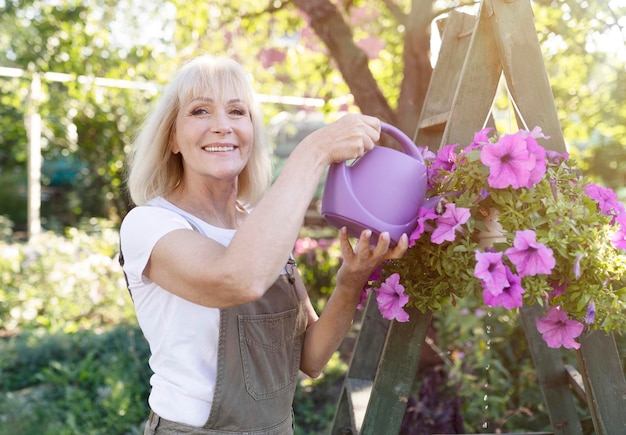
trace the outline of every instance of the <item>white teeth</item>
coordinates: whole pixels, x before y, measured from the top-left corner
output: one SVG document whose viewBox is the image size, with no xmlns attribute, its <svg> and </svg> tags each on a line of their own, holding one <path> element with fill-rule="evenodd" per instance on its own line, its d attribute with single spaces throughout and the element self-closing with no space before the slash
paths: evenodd
<svg viewBox="0 0 626 435">
<path fill-rule="evenodd" d="M 234 146 L 210 146 L 206 147 L 203 147 L 203 150 L 210 152 L 223 152 L 232 151 L 234 150 Z"/>
</svg>

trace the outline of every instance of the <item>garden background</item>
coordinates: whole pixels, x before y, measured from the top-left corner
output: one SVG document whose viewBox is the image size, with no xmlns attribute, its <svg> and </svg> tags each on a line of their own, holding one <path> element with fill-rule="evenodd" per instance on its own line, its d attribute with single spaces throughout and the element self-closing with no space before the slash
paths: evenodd
<svg viewBox="0 0 626 435">
<path fill-rule="evenodd" d="M 437 54 L 437 30 L 432 24 L 452 9 L 477 7 L 473 2 L 420 0 L 410 1 L 185 1 L 138 1 L 0 0 L 0 434 L 142 434 L 148 388 L 147 346 L 137 326 L 118 261 L 118 225 L 130 206 L 123 187 L 124 157 L 142 119 L 163 84 L 182 61 L 201 52 L 234 56 L 253 76 L 264 107 L 278 168 L 302 135 L 345 112 L 358 110 L 377 116 L 409 132 L 414 128 Z M 418 378 L 420 382 L 408 404 L 403 431 L 408 434 L 550 430 L 519 319 L 515 313 L 483 308 L 477 300 L 463 300 L 436 315 Z M 589 177 L 615 190 L 623 201 L 626 172 L 626 3 L 622 0 L 541 0 L 533 2 L 537 29 L 566 142 Z M 324 226 L 317 213 L 319 196 L 314 201 L 294 252 L 318 310 L 322 310 L 340 260 L 334 230 Z M 359 321 L 320 379 L 301 378 L 295 400 L 298 434 L 323 433 L 330 421 Z M 41 235 L 27 234 L 28 121 L 34 110 L 42 119 Z M 504 94 L 493 105 L 501 128 L 510 128 L 510 105 Z M 41 79 L 42 91 L 35 100 L 31 88 L 35 76 Z M 617 337 L 622 356 L 626 354 L 624 336 Z M 581 419 L 590 419 L 581 404 Z"/>
</svg>

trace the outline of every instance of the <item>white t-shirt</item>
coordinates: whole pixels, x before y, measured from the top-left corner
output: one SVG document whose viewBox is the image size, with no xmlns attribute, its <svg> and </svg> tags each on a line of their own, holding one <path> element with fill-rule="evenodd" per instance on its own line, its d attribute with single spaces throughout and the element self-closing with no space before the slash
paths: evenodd
<svg viewBox="0 0 626 435">
<path fill-rule="evenodd" d="M 150 380 L 152 388 L 149 398 L 150 407 L 157 414 L 165 419 L 195 426 L 203 426 L 208 419 L 211 408 L 216 378 L 219 325 L 219 309 L 200 306 L 170 293 L 147 278 L 143 273 L 156 242 L 167 233 L 181 228 L 192 229 L 189 220 L 205 235 L 225 246 L 229 244 L 236 230 L 214 227 L 175 206 L 163 198 L 155 198 L 146 206 L 134 207 L 125 218 L 120 228 L 122 250 L 125 262 L 124 267 L 133 299 L 138 322 L 150 346 L 151 354 L 149 365 L 154 373 Z"/>
</svg>

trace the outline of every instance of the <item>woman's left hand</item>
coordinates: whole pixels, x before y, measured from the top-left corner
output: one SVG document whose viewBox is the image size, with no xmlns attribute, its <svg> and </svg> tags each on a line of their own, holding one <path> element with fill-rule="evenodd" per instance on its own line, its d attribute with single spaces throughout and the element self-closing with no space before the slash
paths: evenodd
<svg viewBox="0 0 626 435">
<path fill-rule="evenodd" d="M 396 246 L 392 248 L 389 233 L 383 232 L 374 246 L 371 242 L 372 230 L 366 230 L 362 232 L 354 247 L 352 247 L 346 229 L 342 228 L 340 232 L 340 245 L 342 254 L 344 261 L 338 273 L 337 280 L 342 285 L 361 290 L 368 280 L 372 273 L 379 265 L 383 260 L 402 258 L 408 247 L 408 238 L 406 234 L 403 235 Z"/>
</svg>

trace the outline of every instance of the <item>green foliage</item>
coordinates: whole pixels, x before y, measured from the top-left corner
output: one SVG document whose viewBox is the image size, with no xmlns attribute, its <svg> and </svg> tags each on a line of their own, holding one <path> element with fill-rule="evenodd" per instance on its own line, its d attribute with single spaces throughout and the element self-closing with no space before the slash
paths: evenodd
<svg viewBox="0 0 626 435">
<path fill-rule="evenodd" d="M 428 195 L 441 198 L 437 213 L 442 214 L 443 207 L 451 204 L 472 214 L 466 223 L 453 230 L 454 241 L 431 242 L 431 230 L 424 231 L 402 259 L 389 262 L 383 268 L 383 281 L 392 274 L 399 273 L 411 303 L 423 311 L 440 309 L 445 303 L 469 296 L 480 297 L 483 287 L 480 279 L 474 276 L 477 252 L 503 252 L 512 247 L 517 231 L 532 230 L 536 235 L 536 241 L 550 248 L 556 264 L 549 274 L 542 273 L 519 277 L 524 290 L 523 299 L 524 304 L 545 303 L 551 306 L 559 306 L 573 319 L 584 323 L 588 305 L 595 303 L 595 321 L 591 328 L 621 331 L 626 330 L 626 290 L 623 280 L 626 269 L 626 261 L 622 250 L 613 246 L 612 239 L 620 224 L 612 221 L 614 216 L 599 207 L 597 199 L 592 199 L 585 191 L 590 182 L 582 176 L 575 161 L 565 157 L 546 159 L 545 174 L 530 187 L 492 188 L 488 181 L 489 169 L 480 159 L 481 151 L 492 145 L 487 141 L 467 148 L 455 149 L 454 157 L 446 155 L 455 163 L 451 169 L 433 166 L 432 189 Z M 496 233 L 497 239 L 490 245 L 481 245 L 490 231 Z M 566 290 L 560 295 L 554 295 L 554 289 L 566 285 Z M 432 217 L 421 224 L 425 226 L 436 226 Z M 506 263 L 513 273 L 518 272 L 513 264 Z M 495 137 L 493 143 L 507 139 Z M 488 219 L 494 220 L 495 224 L 490 228 Z"/>
<path fill-rule="evenodd" d="M 335 277 L 341 261 L 341 254 L 338 241 L 336 237 L 336 230 L 328 228 L 318 229 L 308 229 L 304 228 L 295 246 L 294 255 L 299 270 L 315 308 L 318 313 L 322 311 L 335 285 Z"/>
<path fill-rule="evenodd" d="M 327 433 L 335 413 L 335 408 L 347 369 L 347 365 L 336 352 L 331 359 L 320 377 L 313 379 L 302 377 L 299 384 L 294 398 L 295 430 L 296 435 L 314 435 L 322 433 Z"/>
<path fill-rule="evenodd" d="M 466 433 L 504 433 L 552 431 L 546 408 L 537 380 L 531 355 L 518 312 L 499 308 L 486 308 L 474 298 L 468 298 L 458 301 L 457 307 L 448 307 L 434 316 L 434 326 L 437 332 L 438 350 L 448 372 L 448 387 L 456 392 L 462 403 L 462 414 Z M 577 366 L 574 352 L 563 352 L 564 362 Z M 581 420 L 585 421 L 590 418 L 589 411 L 585 406 L 579 406 Z"/>
<path fill-rule="evenodd" d="M 29 243 L 10 243 L 0 241 L 0 251 L 4 254 L 0 258 L 0 331 L 12 332 L 16 330 L 40 330 L 50 332 L 73 332 L 83 328 L 98 329 L 132 317 L 133 312 L 128 293 L 120 290 L 125 288 L 125 282 L 117 259 L 118 233 L 111 224 L 104 221 L 92 220 L 84 223 L 90 232 L 73 228 L 69 229 L 65 238 L 48 231 Z"/>
<path fill-rule="evenodd" d="M 140 434 L 149 412 L 147 401 L 150 372 L 148 365 L 149 348 L 136 323 L 133 309 L 117 259 L 118 234 L 112 222 L 94 219 L 84 220 L 79 228 L 68 228 L 64 237 L 48 232 L 28 243 L 12 241 L 12 222 L 3 216 L 0 220 L 0 253 L 0 338 L 0 396 L 0 435 L 69 434 Z M 298 435 L 320 433 L 330 424 L 346 364 L 336 353 L 320 378 L 301 377 L 294 401 Z M 332 288 L 332 281 L 338 260 L 337 247 L 328 241 L 334 232 L 324 229 L 302 233 L 327 240 L 331 247 L 318 243 L 310 262 L 305 261 L 309 252 L 301 252 L 299 268 L 318 288 L 312 292 L 312 300 L 321 299 L 315 306 L 322 307 Z M 327 264 L 317 265 L 313 257 Z"/>
<path fill-rule="evenodd" d="M 69 334 L 40 334 L 24 333 L 0 342 L 1 363 L 0 414 L 3 424 L 0 428 L 0 434 L 13 435 L 48 434 L 116 434 L 143 433 L 143 423 L 149 412 L 147 403 L 149 370 L 147 363 L 149 352 L 148 346 L 136 325 L 122 324 L 101 333 L 84 330 Z"/>
</svg>

